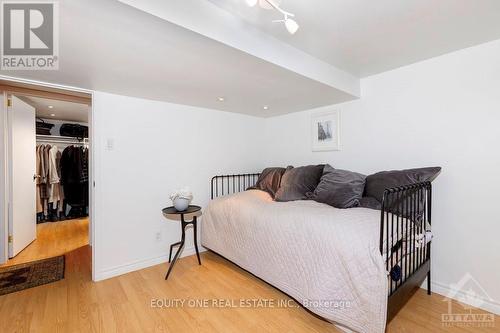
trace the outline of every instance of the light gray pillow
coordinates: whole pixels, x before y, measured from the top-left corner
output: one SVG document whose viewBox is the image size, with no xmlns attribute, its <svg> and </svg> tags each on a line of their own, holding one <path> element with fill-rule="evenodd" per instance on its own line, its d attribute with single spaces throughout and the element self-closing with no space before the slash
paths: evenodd
<svg viewBox="0 0 500 333">
<path fill-rule="evenodd" d="M 319 183 L 314 192 L 308 194 L 308 197 L 316 201 L 330 205 L 337 208 L 350 208 L 359 206 L 360 201 L 362 197 L 364 189 L 366 176 L 358 173 L 339 169 L 335 169 L 327 164 L 324 168 L 323 174 Z"/>
<path fill-rule="evenodd" d="M 276 193 L 275 200 L 283 202 L 308 199 L 306 193 L 314 191 L 322 175 L 324 165 L 311 165 L 294 168 L 287 168 L 281 179 L 280 187 Z"/>
</svg>

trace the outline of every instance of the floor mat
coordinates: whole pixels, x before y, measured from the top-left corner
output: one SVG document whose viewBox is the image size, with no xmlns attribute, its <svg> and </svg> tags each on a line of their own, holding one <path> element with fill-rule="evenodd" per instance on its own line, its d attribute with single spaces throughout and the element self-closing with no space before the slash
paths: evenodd
<svg viewBox="0 0 500 333">
<path fill-rule="evenodd" d="M 65 256 L 58 256 L 51 258 L 45 259 L 4 268 L 0 268 L 0 295 L 4 295 L 10 293 L 54 282 L 64 278 L 65 262 Z"/>
</svg>

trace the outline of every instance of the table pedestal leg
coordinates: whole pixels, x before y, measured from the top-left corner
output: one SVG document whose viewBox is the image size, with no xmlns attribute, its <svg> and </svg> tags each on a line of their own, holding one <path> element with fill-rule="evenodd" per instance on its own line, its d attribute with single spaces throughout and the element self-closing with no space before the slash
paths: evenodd
<svg viewBox="0 0 500 333">
<path fill-rule="evenodd" d="M 198 248 L 197 241 L 197 222 L 196 215 L 193 220 L 193 224 L 194 230 L 193 229 L 194 235 L 194 244 L 197 257 L 199 265 L 201 265 L 201 262 Z"/>
<path fill-rule="evenodd" d="M 170 264 L 171 260 L 171 256 L 173 247 L 178 245 L 182 243 L 180 241 L 175 243 L 174 243 L 170 245 L 169 259 L 168 261 Z"/>
<path fill-rule="evenodd" d="M 171 246 L 171 250 L 172 250 L 172 246 L 179 244 L 179 248 L 177 250 L 172 262 L 171 263 L 165 278 L 165 280 L 167 280 L 177 260 L 184 245 L 185 241 L 185 226 L 187 225 L 183 220 L 181 224 L 182 228 L 182 232 L 181 241 L 177 243 L 172 244 Z M 169 263 L 170 261 L 170 254 L 169 256 Z"/>
<path fill-rule="evenodd" d="M 168 270 L 166 275 L 165 280 L 167 280 L 175 264 L 179 257 L 181 251 L 185 243 L 185 229 L 188 224 L 193 224 L 194 240 L 194 244 L 198 262 L 201 266 L 201 261 L 197 241 L 197 219 L 195 215 L 192 221 L 186 222 L 183 215 L 181 215 L 181 224 L 182 232 L 181 241 L 174 243 L 170 245 L 169 260 L 170 266 Z M 179 247 L 176 252 L 172 261 L 171 260 L 171 256 L 173 247 L 179 245 Z"/>
</svg>

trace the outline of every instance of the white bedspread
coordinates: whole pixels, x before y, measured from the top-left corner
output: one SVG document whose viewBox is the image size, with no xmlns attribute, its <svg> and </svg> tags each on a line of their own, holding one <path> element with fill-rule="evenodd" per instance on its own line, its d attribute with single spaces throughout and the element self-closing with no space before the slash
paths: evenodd
<svg viewBox="0 0 500 333">
<path fill-rule="evenodd" d="M 379 248 L 380 211 L 365 208 L 339 209 L 312 201 L 274 202 L 266 192 L 251 190 L 212 200 L 204 212 L 202 223 L 202 244 L 290 295 L 313 312 L 341 326 L 357 332 L 384 332 L 386 323 L 386 314 L 388 286 L 385 267 Z"/>
</svg>

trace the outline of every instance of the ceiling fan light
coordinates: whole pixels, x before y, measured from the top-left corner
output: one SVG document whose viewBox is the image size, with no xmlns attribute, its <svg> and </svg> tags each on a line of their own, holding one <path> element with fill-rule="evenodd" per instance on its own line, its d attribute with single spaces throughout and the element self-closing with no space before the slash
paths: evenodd
<svg viewBox="0 0 500 333">
<path fill-rule="evenodd" d="M 246 0 L 247 5 L 251 7 L 254 7 L 258 2 L 258 0 Z"/>
<path fill-rule="evenodd" d="M 298 23 L 295 20 L 288 18 L 285 20 L 285 24 L 286 28 L 291 35 L 295 34 L 299 28 L 299 27 Z"/>
</svg>

